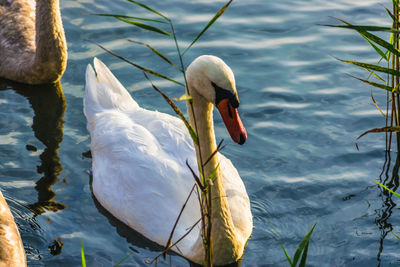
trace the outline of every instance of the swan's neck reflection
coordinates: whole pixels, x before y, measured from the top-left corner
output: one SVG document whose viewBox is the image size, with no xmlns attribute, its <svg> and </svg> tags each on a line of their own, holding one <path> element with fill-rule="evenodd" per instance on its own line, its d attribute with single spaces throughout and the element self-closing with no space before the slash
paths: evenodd
<svg viewBox="0 0 400 267">
<path fill-rule="evenodd" d="M 46 146 L 40 157 L 41 164 L 37 168 L 37 172 L 44 175 L 36 183 L 35 189 L 38 191 L 38 201 L 28 206 L 37 216 L 47 211 L 54 211 L 65 209 L 67 206 L 54 200 L 56 194 L 51 187 L 59 180 L 58 177 L 62 170 L 62 165 L 58 153 L 59 148 L 63 138 L 64 115 L 66 107 L 65 99 L 60 82 L 47 85 L 34 86 L 26 85 L 0 80 L 0 88 L 4 87 L 8 89 L 13 88 L 17 93 L 26 97 L 31 105 L 34 113 L 32 128 L 34 132 L 35 137 Z"/>
</svg>

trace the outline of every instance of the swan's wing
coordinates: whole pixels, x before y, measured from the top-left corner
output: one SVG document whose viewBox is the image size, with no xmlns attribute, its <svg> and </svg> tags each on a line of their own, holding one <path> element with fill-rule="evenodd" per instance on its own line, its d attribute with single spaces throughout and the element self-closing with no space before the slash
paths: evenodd
<svg viewBox="0 0 400 267">
<path fill-rule="evenodd" d="M 242 180 L 237 170 L 229 159 L 228 159 L 223 155 L 219 153 L 220 166 L 224 185 L 227 198 L 232 218 L 236 231 L 243 239 L 244 244 L 247 241 L 251 234 L 253 226 L 250 202 L 246 189 Z"/>
<path fill-rule="evenodd" d="M 166 244 L 171 230 L 180 210 L 184 203 L 194 183 L 190 178 L 191 174 L 185 165 L 177 161 L 162 149 L 163 148 L 153 134 L 144 127 L 134 122 L 126 115 L 116 110 L 107 110 L 100 114 L 94 119 L 91 134 L 91 147 L 93 158 L 93 192 L 100 203 L 116 217 L 148 238 L 160 244 Z M 180 220 L 179 225 L 174 236 L 174 240 L 178 239 L 191 226 L 200 218 L 200 210 L 197 197 L 193 194 Z M 198 228 L 190 234 L 181 245 L 189 247 L 195 243 L 199 234 Z"/>
<path fill-rule="evenodd" d="M 195 151 L 192 140 L 186 127 L 182 121 L 178 118 L 165 113 L 154 111 L 145 110 L 143 109 L 139 117 L 135 112 L 131 116 L 132 120 L 145 127 L 148 131 L 152 133 L 159 143 L 163 150 L 186 168 L 185 163 L 187 159 L 193 169 L 197 169 L 197 163 L 195 160 Z"/>
</svg>

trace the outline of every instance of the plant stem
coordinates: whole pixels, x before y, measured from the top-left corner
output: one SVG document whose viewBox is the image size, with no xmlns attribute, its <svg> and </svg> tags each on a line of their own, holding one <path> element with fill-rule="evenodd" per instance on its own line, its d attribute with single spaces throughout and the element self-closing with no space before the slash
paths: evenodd
<svg viewBox="0 0 400 267">
<path fill-rule="evenodd" d="M 202 141 L 198 138 L 198 141 L 200 163 L 198 167 L 201 174 L 202 182 L 204 187 L 206 188 L 205 193 L 202 193 L 202 197 L 200 203 L 201 207 L 201 213 L 206 215 L 205 219 L 202 216 L 202 229 L 206 239 L 206 243 L 203 242 L 205 250 L 205 259 L 204 266 L 211 267 L 213 262 L 212 257 L 212 238 L 211 233 L 212 225 L 211 216 L 212 212 L 211 199 L 211 191 L 206 181 L 206 177 L 204 175 L 204 169 L 200 143 Z M 186 77 L 186 71 L 184 65 L 183 60 L 178 43 L 172 21 L 168 19 L 171 29 L 175 44 L 178 54 L 182 71 L 183 71 L 184 79 L 186 86 L 186 95 L 187 93 L 190 97 L 190 93 Z M 197 137 L 198 137 L 198 133 L 198 129 L 194 112 L 193 112 L 194 126 Z M 193 111 L 193 105 L 190 101 L 190 107 Z"/>
</svg>

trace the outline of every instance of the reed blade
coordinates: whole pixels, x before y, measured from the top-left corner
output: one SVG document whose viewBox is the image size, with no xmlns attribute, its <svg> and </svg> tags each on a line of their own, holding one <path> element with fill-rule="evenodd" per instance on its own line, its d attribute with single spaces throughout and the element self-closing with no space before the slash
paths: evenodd
<svg viewBox="0 0 400 267">
<path fill-rule="evenodd" d="M 90 41 L 89 39 L 89 41 L 98 46 L 107 52 L 112 55 L 141 70 L 146 73 L 148 73 L 154 76 L 170 81 L 182 86 L 186 86 L 185 85 L 171 78 L 161 74 L 149 69 L 143 67 L 121 56 L 99 44 L 93 41 Z"/>
<path fill-rule="evenodd" d="M 400 31 L 396 29 L 384 27 L 374 26 L 356 26 L 349 23 L 343 20 L 336 18 L 338 20 L 347 25 L 332 25 L 330 26 L 344 28 L 353 29 L 360 33 L 363 37 L 368 39 L 385 48 L 391 52 L 397 55 L 400 55 L 400 51 L 395 48 L 394 45 L 375 35 L 368 32 L 369 31 L 373 31 L 374 27 L 377 31 L 377 29 L 382 29 L 379 31 L 385 31 L 393 33 L 400 33 Z"/>
<path fill-rule="evenodd" d="M 82 267 L 86 267 L 86 263 L 84 251 L 83 244 L 82 240 L 81 242 L 81 263 Z"/>
<path fill-rule="evenodd" d="M 170 59 L 160 52 L 151 46 L 149 44 L 134 40 L 130 39 L 127 39 L 127 41 L 140 45 L 145 46 L 151 50 L 154 53 L 168 63 L 176 69 L 180 71 L 181 72 L 183 72 L 183 70 L 174 64 Z"/>
<path fill-rule="evenodd" d="M 167 21 L 169 22 L 170 20 L 169 18 L 165 16 L 161 13 L 146 5 L 140 2 L 132 0 L 127 0 L 127 1 L 132 3 L 143 8 L 148 10 L 152 12 L 153 13 L 154 13 L 163 18 Z"/>
<path fill-rule="evenodd" d="M 187 120 L 180 109 L 177 107 L 167 95 L 155 86 L 147 75 L 146 72 L 143 72 L 147 80 L 149 80 L 153 88 L 159 93 L 160 93 L 167 102 L 173 109 L 175 112 L 181 119 L 184 123 L 188 130 L 191 136 L 194 143 L 194 144 L 198 145 L 198 138 L 196 133 L 193 128 Z"/>
<path fill-rule="evenodd" d="M 293 263 L 284 246 L 277 231 L 270 220 L 267 217 L 267 220 L 275 236 L 275 237 L 279 243 L 281 247 L 282 251 L 283 251 L 286 258 L 290 265 L 291 266 L 293 266 Z"/>
<path fill-rule="evenodd" d="M 391 231 L 394 236 L 399 240 L 400 240 L 400 236 L 396 235 L 393 231 Z"/>
<path fill-rule="evenodd" d="M 200 188 L 203 193 L 205 192 L 205 189 L 199 178 L 196 174 L 191 167 L 188 162 L 188 160 L 186 160 L 186 164 L 190 171 L 191 171 L 192 175 L 195 180 L 197 184 Z"/>
<path fill-rule="evenodd" d="M 127 19 L 119 17 L 116 17 L 117 19 L 121 21 L 138 27 L 143 29 L 161 34 L 169 36 L 172 36 L 171 33 L 165 31 L 156 27 L 146 24 L 138 22 L 134 20 Z"/>
<path fill-rule="evenodd" d="M 386 90 L 392 92 L 396 91 L 396 88 L 392 88 L 392 87 L 386 85 L 373 82 L 360 78 L 350 75 L 348 76 L 350 76 L 365 83 L 378 88 Z"/>
<path fill-rule="evenodd" d="M 364 136 L 370 133 L 374 133 L 389 132 L 400 132 L 400 126 L 385 126 L 387 127 L 375 128 L 371 129 L 361 134 L 356 140 L 358 140 Z"/>
<path fill-rule="evenodd" d="M 186 93 L 182 95 L 178 98 L 171 98 L 172 100 L 179 101 L 192 101 L 192 97 Z"/>
<path fill-rule="evenodd" d="M 300 257 L 300 255 L 303 255 L 301 261 L 305 261 L 304 262 L 305 265 L 306 256 L 307 258 L 308 247 L 311 235 L 316 226 L 316 222 L 310 229 L 299 245 L 294 255 L 293 260 L 293 266 L 296 266 L 298 261 Z"/>
<path fill-rule="evenodd" d="M 390 192 L 397 197 L 400 198 L 400 194 L 397 193 L 392 190 L 386 186 L 379 182 L 375 180 L 376 183 L 385 189 Z"/>
<path fill-rule="evenodd" d="M 106 14 L 101 13 L 97 14 L 93 14 L 91 15 L 98 16 L 104 16 L 108 17 L 121 18 L 130 19 L 146 21 L 151 22 L 167 24 L 167 22 L 159 20 L 145 18 L 129 16 L 125 15 L 115 14 Z"/>
<path fill-rule="evenodd" d="M 185 50 L 182 54 L 182 57 L 196 42 L 207 30 L 226 10 L 229 6 L 233 0 L 231 0 L 226 3 L 216 14 L 208 23 L 203 29 L 196 37 L 192 42 Z"/>
<path fill-rule="evenodd" d="M 346 60 L 338 59 L 339 60 L 346 63 L 358 66 L 360 67 L 385 73 L 400 77 L 400 71 L 386 67 L 384 67 L 377 65 L 360 62 L 354 61 L 350 61 Z"/>
</svg>

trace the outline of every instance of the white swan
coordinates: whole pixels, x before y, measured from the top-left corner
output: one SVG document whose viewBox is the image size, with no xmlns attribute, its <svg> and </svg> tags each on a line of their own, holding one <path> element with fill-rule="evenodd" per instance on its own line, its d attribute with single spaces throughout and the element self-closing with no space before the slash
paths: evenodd
<svg viewBox="0 0 400 267">
<path fill-rule="evenodd" d="M 91 148 L 93 160 L 93 192 L 98 201 L 117 218 L 152 241 L 165 246 L 176 219 L 195 181 L 186 164 L 187 159 L 193 169 L 197 169 L 196 154 L 200 159 L 199 146 L 194 147 L 189 134 L 182 121 L 174 116 L 141 108 L 102 62 L 95 58 L 93 63 L 98 77 L 89 64 L 86 71 L 86 95 L 84 99 L 84 112 L 88 121 L 87 126 L 91 136 Z M 213 104 L 217 106 L 234 141 L 241 144 L 246 140 L 247 136 L 236 110 L 239 104 L 232 70 L 220 59 L 213 56 L 200 56 L 187 68 L 187 77 L 190 93 L 193 100 L 193 109 L 187 104 L 191 124 L 194 125 L 193 115 L 196 120 L 201 149 L 201 156 L 204 162 L 216 148 L 212 115 Z M 212 227 L 214 264 L 219 265 L 235 262 L 242 257 L 245 245 L 252 231 L 252 219 L 249 200 L 245 187 L 237 171 L 230 161 L 219 152 L 205 167 L 204 172 L 207 177 L 220 164 L 211 189 L 212 195 Z M 205 258 L 200 224 L 172 249 L 195 263 L 202 263 Z M 196 195 L 192 194 L 175 231 L 172 243 L 185 234 L 201 217 L 200 206 Z"/>
<path fill-rule="evenodd" d="M 61 77 L 65 70 L 67 61 L 67 49 L 64 31 L 61 18 L 59 4 L 59 0 L 0 0 L 0 77 L 23 83 L 34 84 L 38 84 L 51 83 L 56 81 Z"/>
</svg>

